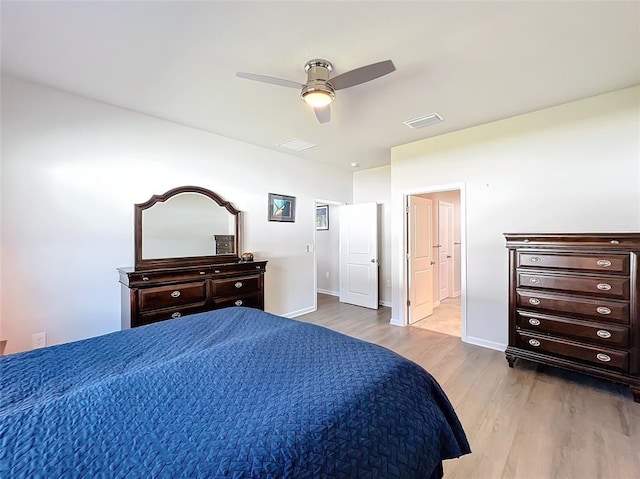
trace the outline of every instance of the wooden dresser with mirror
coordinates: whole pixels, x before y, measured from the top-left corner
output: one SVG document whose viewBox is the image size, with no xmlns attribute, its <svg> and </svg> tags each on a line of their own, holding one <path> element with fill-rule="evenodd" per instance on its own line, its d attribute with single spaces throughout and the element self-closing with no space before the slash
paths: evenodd
<svg viewBox="0 0 640 479">
<path fill-rule="evenodd" d="M 510 266 L 509 309 L 509 345 L 506 350 L 506 359 L 512 368 L 517 357 L 573 370 L 628 385 L 636 402 L 640 402 L 640 233 L 550 234 L 505 234 Z"/>
<path fill-rule="evenodd" d="M 264 309 L 264 277 L 267 261 L 242 262 L 239 257 L 241 212 L 214 192 L 201 187 L 183 186 L 152 197 L 148 202 L 134 205 L 134 239 L 135 267 L 118 268 L 121 286 L 121 329 L 130 328 L 210 310 L 233 306 L 243 306 Z"/>
</svg>

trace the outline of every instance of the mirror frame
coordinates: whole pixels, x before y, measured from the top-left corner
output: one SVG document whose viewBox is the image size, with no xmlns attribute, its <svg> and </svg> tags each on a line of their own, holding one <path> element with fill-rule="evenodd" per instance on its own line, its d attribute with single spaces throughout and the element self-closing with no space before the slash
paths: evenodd
<svg viewBox="0 0 640 479">
<path fill-rule="evenodd" d="M 194 266 L 205 264 L 217 264 L 235 262 L 239 260 L 238 254 L 240 245 L 239 236 L 240 211 L 233 207 L 231 203 L 223 199 L 216 193 L 203 187 L 191 186 L 180 186 L 172 189 L 160 195 L 153 195 L 148 201 L 134 205 L 134 236 L 135 270 L 141 270 L 160 269 L 177 267 Z M 203 256 L 142 259 L 142 212 L 158 203 L 164 202 L 181 193 L 195 193 L 203 195 L 211 199 L 219 206 L 226 209 L 230 214 L 236 216 L 235 227 L 235 254 L 226 254 Z"/>
</svg>

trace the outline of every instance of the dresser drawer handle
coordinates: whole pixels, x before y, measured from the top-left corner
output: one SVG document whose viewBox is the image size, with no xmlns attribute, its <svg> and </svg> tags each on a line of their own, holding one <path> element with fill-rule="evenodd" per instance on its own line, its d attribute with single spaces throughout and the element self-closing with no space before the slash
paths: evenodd
<svg viewBox="0 0 640 479">
<path fill-rule="evenodd" d="M 531 256 L 530 261 L 536 263 L 541 261 L 541 258 L 539 257 L 532 257 Z"/>
<path fill-rule="evenodd" d="M 144 281 L 149 281 L 149 277 L 143 276 L 142 279 Z"/>
<path fill-rule="evenodd" d="M 234 286 L 239 289 L 240 288 L 242 288 L 243 284 L 243 283 L 239 281 L 237 282 L 236 282 Z"/>
<path fill-rule="evenodd" d="M 214 273 L 219 273 L 222 271 L 218 270 L 214 270 Z"/>
<path fill-rule="evenodd" d="M 611 309 L 610 309 L 606 307 L 599 307 L 595 310 L 599 313 L 605 315 L 607 315 L 611 313 Z"/>
<path fill-rule="evenodd" d="M 528 243 L 531 241 L 528 239 L 524 239 L 523 241 L 524 243 Z"/>
<path fill-rule="evenodd" d="M 611 333 L 609 331 L 605 330 L 598 330 L 596 334 L 597 334 L 598 337 L 607 339 L 611 337 Z"/>
<path fill-rule="evenodd" d="M 200 275 L 204 275 L 207 273 L 204 271 L 200 271 L 199 273 Z"/>
<path fill-rule="evenodd" d="M 237 306 L 241 306 L 243 303 L 243 301 L 241 300 L 237 300 L 236 302 L 235 300 L 235 305 Z"/>
<path fill-rule="evenodd" d="M 181 292 L 177 290 L 172 292 L 171 293 L 171 297 L 176 298 L 178 298 L 181 294 Z"/>
<path fill-rule="evenodd" d="M 596 357 L 599 361 L 606 362 L 607 362 L 611 361 L 611 357 L 609 355 L 602 353 L 598 353 Z"/>
<path fill-rule="evenodd" d="M 601 283 L 597 285 L 597 289 L 604 291 L 608 291 L 611 290 L 611 285 L 606 283 Z"/>
<path fill-rule="evenodd" d="M 531 339 L 528 341 L 530 345 L 536 347 L 540 346 L 541 342 L 535 339 Z"/>
<path fill-rule="evenodd" d="M 540 300 L 536 298 L 530 298 L 529 301 L 530 304 L 534 305 L 538 305 L 540 304 Z"/>
<path fill-rule="evenodd" d="M 601 259 L 596 262 L 597 265 L 603 267 L 608 267 L 612 265 L 611 261 Z"/>
<path fill-rule="evenodd" d="M 528 320 L 529 324 L 536 326 L 540 325 L 540 321 L 537 319 L 532 318 Z"/>
<path fill-rule="evenodd" d="M 254 267 L 257 269 L 258 269 L 262 268 L 259 266 Z"/>
<path fill-rule="evenodd" d="M 181 312 L 175 312 L 170 316 L 175 319 L 176 318 L 182 317 L 181 316 Z"/>
<path fill-rule="evenodd" d="M 540 283 L 540 279 L 538 278 L 533 277 L 529 279 L 530 283 L 534 284 L 538 284 Z"/>
<path fill-rule="evenodd" d="M 619 240 L 612 240 L 611 239 L 610 244 L 615 245 L 616 245 L 620 244 Z"/>
</svg>

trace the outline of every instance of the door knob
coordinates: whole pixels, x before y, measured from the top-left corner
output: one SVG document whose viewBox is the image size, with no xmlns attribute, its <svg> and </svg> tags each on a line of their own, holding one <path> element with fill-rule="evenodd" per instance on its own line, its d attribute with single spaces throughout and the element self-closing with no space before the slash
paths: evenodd
<svg viewBox="0 0 640 479">
<path fill-rule="evenodd" d="M 432 265 L 435 265 L 437 263 L 433 261 L 430 261 L 431 266 Z"/>
<path fill-rule="evenodd" d="M 372 263 L 376 263 L 376 259 L 371 259 L 370 262 Z"/>
<path fill-rule="evenodd" d="M 446 258 L 450 258 L 449 259 L 453 257 L 449 255 L 447 255 Z"/>
</svg>

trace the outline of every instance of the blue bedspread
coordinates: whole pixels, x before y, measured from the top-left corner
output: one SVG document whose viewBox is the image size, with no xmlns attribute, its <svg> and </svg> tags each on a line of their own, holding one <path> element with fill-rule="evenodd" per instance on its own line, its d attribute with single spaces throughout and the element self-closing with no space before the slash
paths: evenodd
<svg viewBox="0 0 640 479">
<path fill-rule="evenodd" d="M 320 327 L 246 308 L 228 308 L 67 344 L 1 358 L 0 447 L 0 478 L 237 478 L 426 478 L 440 475 L 441 460 L 469 453 L 468 443 L 452 407 L 435 380 L 419 366 L 386 349 Z"/>
</svg>

